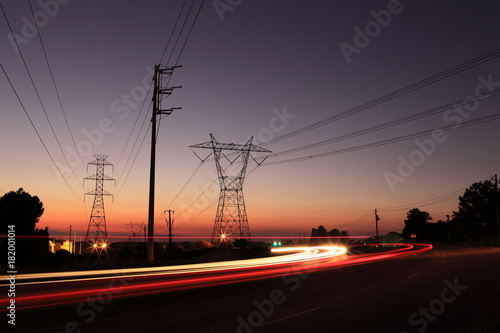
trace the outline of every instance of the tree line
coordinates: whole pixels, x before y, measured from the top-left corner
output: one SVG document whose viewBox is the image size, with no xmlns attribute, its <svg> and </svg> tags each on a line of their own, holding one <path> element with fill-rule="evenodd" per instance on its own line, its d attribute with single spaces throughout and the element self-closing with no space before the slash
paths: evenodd
<svg viewBox="0 0 500 333">
<path fill-rule="evenodd" d="M 428 243 L 437 242 L 472 242 L 491 243 L 498 242 L 500 236 L 498 223 L 499 205 L 499 198 L 497 185 L 492 179 L 474 183 L 458 198 L 458 210 L 447 216 L 447 221 L 440 220 L 436 222 L 431 222 L 432 218 L 428 212 L 422 211 L 417 208 L 412 209 L 407 213 L 407 217 L 404 221 L 405 225 L 402 234 L 403 239 L 408 242 L 424 242 Z"/>
<path fill-rule="evenodd" d="M 401 234 L 394 231 L 382 236 L 380 241 L 384 243 L 397 243 L 401 241 L 420 243 L 476 243 L 491 244 L 499 241 L 500 233 L 498 221 L 500 214 L 500 201 L 497 185 L 492 179 L 474 183 L 458 198 L 458 209 L 447 216 L 447 221 L 439 220 L 434 222 L 429 212 L 414 208 L 407 212 Z M 333 236 L 348 236 L 348 232 L 335 229 L 328 231 L 323 225 L 313 229 L 311 233 L 311 243 L 321 243 Z"/>
</svg>

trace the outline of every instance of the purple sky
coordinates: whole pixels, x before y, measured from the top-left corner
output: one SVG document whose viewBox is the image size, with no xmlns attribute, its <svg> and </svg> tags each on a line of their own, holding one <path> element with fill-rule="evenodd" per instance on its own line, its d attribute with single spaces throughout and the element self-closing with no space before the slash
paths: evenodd
<svg viewBox="0 0 500 333">
<path fill-rule="evenodd" d="M 208 141 L 210 132 L 221 142 L 243 143 L 250 137 L 276 153 L 352 133 L 427 110 L 500 88 L 500 60 L 494 59 L 381 104 L 276 143 L 266 144 L 269 140 L 331 117 L 489 52 L 498 48 L 500 5 L 497 1 L 255 1 L 206 1 L 178 62 L 183 66 L 172 75 L 171 86 L 183 86 L 164 102 L 164 107 L 183 107 L 161 122 L 158 143 L 156 209 L 158 234 L 167 233 L 162 212 L 169 208 L 176 211 L 176 235 L 211 235 L 218 194 L 213 161 L 206 161 L 188 183 L 200 162 L 188 146 Z M 31 11 L 27 1 L 1 1 L 13 31 L 20 39 L 20 48 L 62 148 L 61 152 L 30 82 L 19 53 L 14 50 L 8 24 L 2 14 L 0 21 L 0 60 L 36 128 L 69 185 L 61 179 L 4 75 L 0 73 L 1 109 L 0 136 L 1 143 L 0 194 L 20 187 L 40 197 L 46 208 L 39 227 L 49 226 L 54 233 L 67 233 L 70 223 L 80 236 L 85 233 L 93 197 L 82 198 L 93 187 L 91 182 L 80 183 L 95 170 L 85 166 L 98 154 L 108 155 L 107 161 L 115 165 L 105 172 L 117 180 L 116 187 L 107 184 L 106 190 L 115 194 L 115 201 L 106 201 L 108 230 L 126 234 L 125 223 L 147 221 L 150 134 L 136 154 L 149 125 L 151 92 L 144 94 L 151 79 L 151 70 L 160 60 L 184 1 L 67 1 L 31 1 L 64 112 L 60 106 L 38 36 L 30 27 Z M 363 235 L 374 233 L 373 209 L 380 208 L 381 232 L 401 231 L 406 212 L 415 206 L 429 212 L 436 222 L 457 209 L 457 198 L 471 183 L 487 179 L 500 170 L 498 123 L 497 119 L 466 127 L 463 122 L 498 114 L 498 101 L 494 97 L 468 105 L 472 111 L 444 110 L 431 116 L 338 142 L 267 159 L 257 170 L 251 161 L 244 192 L 252 234 L 264 236 L 285 235 L 295 236 L 321 224 Z M 382 146 L 308 160 L 278 164 L 272 162 L 342 150 L 423 131 L 438 130 L 454 124 L 458 129 L 435 136 L 420 136 L 420 146 L 412 139 Z M 174 65 L 201 2 L 196 0 L 168 65 Z M 162 63 L 166 65 L 179 30 L 175 31 Z M 192 2 L 187 1 L 179 22 L 183 21 Z M 67 122 L 80 153 L 77 158 Z M 75 157 L 84 163 L 70 165 Z M 411 167 L 400 166 L 404 159 Z"/>
</svg>

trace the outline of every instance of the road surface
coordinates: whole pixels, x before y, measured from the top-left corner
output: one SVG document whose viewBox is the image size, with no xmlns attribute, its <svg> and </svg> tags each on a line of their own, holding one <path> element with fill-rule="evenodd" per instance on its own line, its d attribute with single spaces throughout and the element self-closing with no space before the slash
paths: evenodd
<svg viewBox="0 0 500 333">
<path fill-rule="evenodd" d="M 17 317 L 17 331 L 24 332 L 228 332 L 500 332 L 500 248 L 486 248 L 447 247 L 442 246 L 421 254 L 353 266 L 340 266 L 324 270 L 289 272 L 269 279 L 205 288 L 156 294 L 148 296 L 121 299 L 112 294 L 98 302 L 94 297 L 69 306 L 20 312 Z"/>
</svg>

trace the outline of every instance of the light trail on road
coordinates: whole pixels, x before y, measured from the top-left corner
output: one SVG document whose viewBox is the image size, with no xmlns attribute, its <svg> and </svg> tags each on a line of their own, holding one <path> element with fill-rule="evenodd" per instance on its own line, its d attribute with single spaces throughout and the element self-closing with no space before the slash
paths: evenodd
<svg viewBox="0 0 500 333">
<path fill-rule="evenodd" d="M 87 271 L 32 274 L 16 275 L 16 309 L 21 310 L 91 301 L 106 304 L 113 299 L 199 288 L 269 278 L 290 274 L 297 274 L 392 259 L 424 252 L 432 249 L 432 245 L 418 244 L 398 244 L 394 249 L 379 253 L 355 255 L 347 255 L 347 248 L 335 246 L 301 247 L 287 247 L 271 249 L 275 256 L 263 258 L 171 266 Z M 2 283 L 0 287 L 9 287 L 9 276 L 2 276 Z M 0 312 L 5 312 L 7 301 L 2 299 Z"/>
</svg>

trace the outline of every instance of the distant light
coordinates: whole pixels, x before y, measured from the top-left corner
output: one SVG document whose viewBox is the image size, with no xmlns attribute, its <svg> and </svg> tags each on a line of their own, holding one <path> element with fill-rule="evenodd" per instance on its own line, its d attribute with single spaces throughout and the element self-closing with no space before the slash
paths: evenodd
<svg viewBox="0 0 500 333">
<path fill-rule="evenodd" d="M 98 246 L 98 244 L 94 243 L 93 246 L 95 248 L 99 247 Z"/>
<path fill-rule="evenodd" d="M 105 243 L 104 243 L 102 244 L 102 248 L 104 248 L 108 245 Z"/>
<path fill-rule="evenodd" d="M 220 238 L 221 237 L 223 239 L 227 238 L 226 237 L 226 235 L 225 234 L 221 234 Z"/>
</svg>

